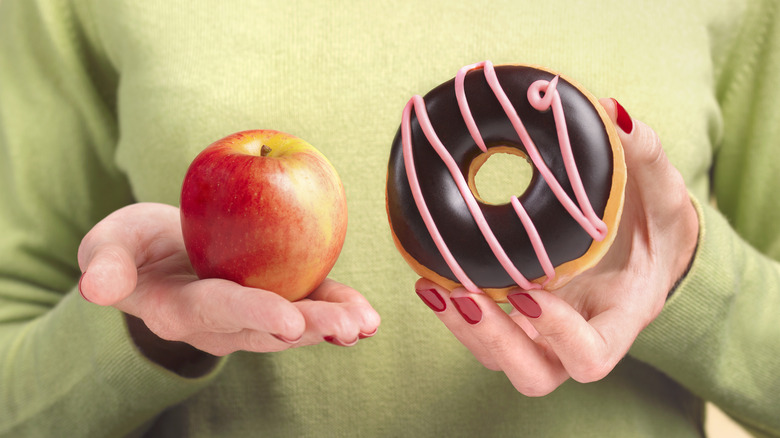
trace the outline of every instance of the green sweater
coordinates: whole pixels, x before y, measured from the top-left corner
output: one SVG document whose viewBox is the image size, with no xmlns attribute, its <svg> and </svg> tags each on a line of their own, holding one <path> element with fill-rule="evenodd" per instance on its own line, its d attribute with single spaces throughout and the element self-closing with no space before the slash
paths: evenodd
<svg viewBox="0 0 780 438">
<path fill-rule="evenodd" d="M 701 436 L 704 400 L 710 400 L 757 435 L 780 435 L 780 205 L 776 192 L 780 186 L 780 1 L 602 1 L 598 9 L 576 0 L 488 2 L 404 1 L 351 2 L 216 0 L 0 0 L 0 435 L 5 436 L 360 436 L 422 437 L 431 436 Z M 628 356 L 604 380 L 586 385 L 569 381 L 545 398 L 528 398 L 516 392 L 503 374 L 484 369 L 412 292 L 416 277 L 394 249 L 385 214 L 384 185 L 389 149 L 407 99 L 453 77 L 460 66 L 483 60 L 540 64 L 572 76 L 599 97 L 615 97 L 636 117 L 657 130 L 671 159 L 684 176 L 700 213 L 701 235 L 692 269 L 657 319 L 639 335 Z M 182 378 L 146 360 L 134 347 L 119 311 L 84 302 L 77 290 L 76 250 L 84 234 L 111 211 L 138 200 L 177 204 L 182 179 L 189 162 L 204 146 L 228 134 L 250 128 L 273 128 L 305 138 L 330 158 L 344 180 L 350 215 L 346 247 L 330 276 L 363 292 L 384 319 L 376 336 L 348 349 L 325 344 L 270 354 L 234 353 L 201 379 Z"/>
</svg>

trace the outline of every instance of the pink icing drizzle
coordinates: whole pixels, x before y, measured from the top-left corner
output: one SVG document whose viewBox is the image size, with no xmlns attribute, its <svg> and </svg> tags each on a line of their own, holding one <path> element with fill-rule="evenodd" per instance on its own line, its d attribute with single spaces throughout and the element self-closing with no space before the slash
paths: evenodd
<svg viewBox="0 0 780 438">
<path fill-rule="evenodd" d="M 488 83 L 511 122 L 532 162 L 567 211 L 594 240 L 603 240 L 607 233 L 607 226 L 595 213 L 585 191 L 572 152 L 560 97 L 557 89 L 558 75 L 552 81 L 538 80 L 528 88 L 528 98 L 531 105 L 539 111 L 545 111 L 552 107 L 558 137 L 565 168 L 577 200 L 576 204 L 565 192 L 546 165 L 516 111 L 500 85 L 491 61 L 485 61 L 460 68 L 455 78 L 455 91 L 461 114 L 474 141 L 483 152 L 488 151 L 470 110 L 464 90 L 465 75 L 470 71 L 483 68 Z M 451 253 L 431 216 L 421 191 L 413 159 L 410 124 L 412 107 L 426 138 L 446 165 L 483 236 L 499 262 L 516 284 L 523 289 L 539 289 L 556 275 L 546 250 L 535 226 L 516 196 L 512 196 L 510 202 L 529 236 L 533 249 L 548 279 L 542 284 L 532 283 L 522 275 L 509 258 L 493 233 L 465 179 L 454 160 L 438 137 L 428 117 L 423 98 L 417 94 L 411 98 L 404 109 L 402 119 L 402 142 L 405 167 L 413 197 L 423 220 L 437 248 L 459 282 L 470 292 L 477 293 L 482 292 L 465 273 L 460 265 Z"/>
</svg>

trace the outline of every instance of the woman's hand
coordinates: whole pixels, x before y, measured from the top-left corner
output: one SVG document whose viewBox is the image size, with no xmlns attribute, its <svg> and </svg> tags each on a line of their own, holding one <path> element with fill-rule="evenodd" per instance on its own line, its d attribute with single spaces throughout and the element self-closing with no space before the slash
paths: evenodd
<svg viewBox="0 0 780 438">
<path fill-rule="evenodd" d="M 364 297 L 353 289 L 328 279 L 306 299 L 293 303 L 272 292 L 244 287 L 230 281 L 218 279 L 199 280 L 193 271 L 184 248 L 178 208 L 161 204 L 142 203 L 128 206 L 113 213 L 96 225 L 84 238 L 79 249 L 78 260 L 83 273 L 78 287 L 85 299 L 100 305 L 113 306 L 129 315 L 128 323 L 137 343 L 158 344 L 170 341 L 180 341 L 213 355 L 221 356 L 240 350 L 256 352 L 270 352 L 327 341 L 342 346 L 354 345 L 359 339 L 374 334 L 380 322 L 379 316 Z M 159 351 L 160 345 L 139 345 L 142 351 Z M 152 333 L 142 333 L 147 327 Z M 169 347 L 178 343 L 170 342 Z"/>
<path fill-rule="evenodd" d="M 450 292 L 423 278 L 416 283 L 417 293 L 462 343 L 489 369 L 503 371 L 520 393 L 532 396 L 547 395 L 570 377 L 583 383 L 603 379 L 626 354 L 641 330 L 659 314 L 673 285 L 685 274 L 694 253 L 698 236 L 698 218 L 681 175 L 668 161 L 658 137 L 648 126 L 632 119 L 614 100 L 604 98 L 601 102 L 617 126 L 625 151 L 628 174 L 625 205 L 618 234 L 613 245 L 599 264 L 554 292 L 516 290 L 508 296 L 515 309 L 508 315 L 486 295 L 471 294 L 460 288 Z"/>
</svg>

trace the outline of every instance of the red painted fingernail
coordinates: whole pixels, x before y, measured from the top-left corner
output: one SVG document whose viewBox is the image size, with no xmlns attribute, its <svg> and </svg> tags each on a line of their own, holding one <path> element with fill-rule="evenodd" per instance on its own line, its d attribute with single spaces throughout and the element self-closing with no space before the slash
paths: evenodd
<svg viewBox="0 0 780 438">
<path fill-rule="evenodd" d="M 361 332 L 358 337 L 360 339 L 364 339 L 372 337 L 377 333 L 378 329 L 376 329 L 369 333 L 363 333 Z"/>
<path fill-rule="evenodd" d="M 527 293 L 515 293 L 507 296 L 508 301 L 519 311 L 524 315 L 530 318 L 538 318 L 541 314 L 541 308 L 537 302 Z"/>
<path fill-rule="evenodd" d="M 91 302 L 84 294 L 82 290 L 82 282 L 84 277 L 86 273 L 86 271 L 81 274 L 78 284 L 78 288 L 79 292 L 83 299 L 89 302 Z"/>
<path fill-rule="evenodd" d="M 631 117 L 625 109 L 615 98 L 612 99 L 616 106 L 617 112 L 617 124 L 626 134 L 630 134 L 633 130 L 633 121 Z"/>
<path fill-rule="evenodd" d="M 332 344 L 335 345 L 343 347 L 348 347 L 356 345 L 360 338 L 356 338 L 353 342 L 345 343 L 340 340 L 334 336 L 325 336 L 323 339 L 327 342 Z"/>
<path fill-rule="evenodd" d="M 295 344 L 299 342 L 302 338 L 302 336 L 301 335 L 298 339 L 292 340 L 288 339 L 280 335 L 274 334 L 272 334 L 272 336 L 279 340 L 288 344 Z"/>
<path fill-rule="evenodd" d="M 425 290 L 416 290 L 416 292 L 425 304 L 435 312 L 443 312 L 446 308 L 446 303 L 438 292 L 434 289 L 429 289 Z"/>
<path fill-rule="evenodd" d="M 482 320 L 483 314 L 476 302 L 471 297 L 459 297 L 457 298 L 452 298 L 452 301 L 459 312 L 468 323 L 473 325 L 478 323 Z"/>
</svg>

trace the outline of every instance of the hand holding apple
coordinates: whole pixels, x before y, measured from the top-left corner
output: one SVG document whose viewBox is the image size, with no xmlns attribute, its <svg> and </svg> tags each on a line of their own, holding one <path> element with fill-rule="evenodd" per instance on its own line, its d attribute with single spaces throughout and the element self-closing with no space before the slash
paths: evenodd
<svg viewBox="0 0 780 438">
<path fill-rule="evenodd" d="M 347 347 L 376 332 L 381 318 L 358 291 L 325 277 L 335 261 L 344 240 L 346 221 L 344 192 L 338 176 L 324 157 L 303 141 L 274 131 L 256 131 L 236 134 L 207 148 L 194 162 L 182 197 L 185 210 L 157 203 L 137 203 L 115 211 L 93 227 L 82 240 L 77 258 L 83 273 L 78 287 L 84 299 L 99 305 L 115 307 L 127 315 L 125 319 L 133 340 L 150 360 L 181 374 L 204 372 L 215 362 L 204 352 L 219 356 L 237 351 L 268 352 L 328 342 Z M 268 281 L 281 295 L 258 287 L 248 287 L 220 278 L 198 278 L 192 266 L 204 277 L 214 269 L 221 276 L 235 275 L 238 282 Z M 189 243 L 194 249 L 188 258 L 183 235 L 185 231 L 194 232 Z"/>
<path fill-rule="evenodd" d="M 193 271 L 184 247 L 179 209 L 168 205 L 152 203 L 138 203 L 117 210 L 96 224 L 82 240 L 78 254 L 78 261 L 83 273 L 78 288 L 85 299 L 97 305 L 112 306 L 139 319 L 126 318 L 132 338 L 148 358 L 178 373 L 177 363 L 192 367 L 196 358 L 207 367 L 213 360 L 188 346 L 220 357 L 235 351 L 268 352 L 318 344 L 326 341 L 339 345 L 352 345 L 360 338 L 371 336 L 378 328 L 380 317 L 363 296 L 351 287 L 326 278 L 307 298 L 292 302 L 273 292 L 242 286 L 234 282 L 221 279 L 199 279 Z"/>
<path fill-rule="evenodd" d="M 183 235 L 186 249 L 193 267 L 200 278 L 223 278 L 247 286 L 275 292 L 293 301 L 306 297 L 324 280 L 338 258 L 346 234 L 347 214 L 344 190 L 337 172 L 322 154 L 302 139 L 274 130 L 255 130 L 236 133 L 215 142 L 202 151 L 191 163 L 183 183 L 180 208 Z"/>
</svg>

